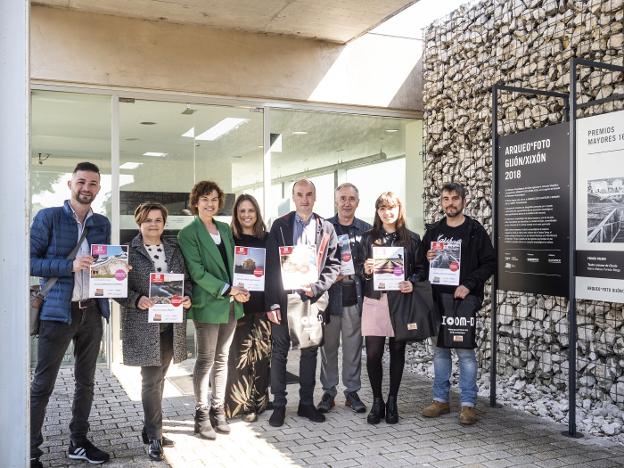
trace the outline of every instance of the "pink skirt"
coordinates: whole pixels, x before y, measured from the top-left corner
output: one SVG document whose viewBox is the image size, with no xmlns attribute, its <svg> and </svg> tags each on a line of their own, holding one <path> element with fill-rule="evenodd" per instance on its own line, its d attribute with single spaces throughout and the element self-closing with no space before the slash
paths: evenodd
<svg viewBox="0 0 624 468">
<path fill-rule="evenodd" d="M 362 336 L 371 336 L 394 337 L 394 333 L 390 317 L 387 295 L 384 292 L 379 300 L 366 297 L 363 298 L 363 306 L 361 322 L 361 326 Z"/>
</svg>

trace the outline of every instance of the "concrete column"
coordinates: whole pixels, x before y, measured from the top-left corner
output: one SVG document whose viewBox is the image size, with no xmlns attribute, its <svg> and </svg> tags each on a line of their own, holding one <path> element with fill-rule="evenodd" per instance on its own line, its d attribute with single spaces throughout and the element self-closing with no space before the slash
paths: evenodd
<svg viewBox="0 0 624 468">
<path fill-rule="evenodd" d="M 0 211 L 3 221 L 0 225 L 0 328 L 0 435 L 0 464 L 4 467 L 25 467 L 29 462 L 29 335 L 28 291 L 29 279 L 29 208 L 30 204 L 29 181 L 29 4 L 28 0 L 0 1 L 0 103 L 0 198 Z"/>
<path fill-rule="evenodd" d="M 423 164 L 423 124 L 422 120 L 418 120 L 407 123 L 405 127 L 405 142 L 406 164 L 405 184 L 407 223 L 410 229 L 422 236 L 424 232 L 424 204 L 422 196 L 424 189 Z"/>
</svg>

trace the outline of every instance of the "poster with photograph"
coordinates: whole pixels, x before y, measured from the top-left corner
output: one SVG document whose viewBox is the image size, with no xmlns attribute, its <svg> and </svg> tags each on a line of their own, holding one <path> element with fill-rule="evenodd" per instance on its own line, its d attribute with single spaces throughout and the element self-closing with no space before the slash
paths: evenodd
<svg viewBox="0 0 624 468">
<path fill-rule="evenodd" d="M 91 254 L 94 260 L 89 269 L 89 298 L 123 298 L 127 297 L 128 255 L 128 246 L 124 245 L 91 244 Z"/>
<path fill-rule="evenodd" d="M 150 273 L 149 299 L 155 304 L 148 309 L 148 323 L 181 323 L 183 320 L 183 308 L 182 304 L 184 296 L 184 274 L 164 273 Z"/>
<path fill-rule="evenodd" d="M 461 241 L 431 241 L 431 250 L 436 252 L 435 258 L 430 262 L 429 269 L 429 280 L 431 284 L 458 286 L 460 281 L 461 261 Z"/>
<path fill-rule="evenodd" d="M 355 270 L 352 255 L 349 234 L 345 234 L 338 236 L 338 244 L 340 257 L 341 261 L 340 274 L 344 276 L 351 275 L 355 274 Z"/>
<path fill-rule="evenodd" d="M 316 263 L 316 247 L 313 245 L 305 245 L 302 244 L 294 246 L 283 246 L 279 247 L 281 270 L 281 274 L 284 290 L 294 290 L 301 289 L 318 280 L 318 269 Z"/>
<path fill-rule="evenodd" d="M 404 258 L 404 247 L 373 247 L 373 253 L 374 267 L 373 274 L 374 290 L 383 291 L 399 290 L 399 283 L 405 279 Z"/>
<path fill-rule="evenodd" d="M 577 230 L 576 235 L 577 259 L 576 293 L 577 298 L 624 303 L 624 111 L 618 111 L 577 120 L 576 129 L 577 169 Z"/>
<path fill-rule="evenodd" d="M 235 246 L 234 262 L 233 283 L 235 286 L 242 287 L 249 291 L 264 291 L 265 277 L 265 271 L 266 249 L 262 248 L 245 247 L 241 246 Z"/>
</svg>

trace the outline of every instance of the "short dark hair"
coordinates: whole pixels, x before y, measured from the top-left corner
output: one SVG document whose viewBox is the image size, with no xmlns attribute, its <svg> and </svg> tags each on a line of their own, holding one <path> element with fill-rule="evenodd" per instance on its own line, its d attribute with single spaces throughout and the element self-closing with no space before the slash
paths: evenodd
<svg viewBox="0 0 624 468">
<path fill-rule="evenodd" d="M 216 190 L 219 198 L 219 210 L 224 206 L 225 200 L 225 194 L 221 188 L 213 181 L 200 181 L 195 184 L 192 189 L 189 196 L 189 209 L 194 215 L 198 215 L 197 204 L 200 197 L 207 195 Z"/>
<path fill-rule="evenodd" d="M 253 227 L 254 236 L 258 238 L 263 239 L 266 235 L 266 226 L 263 220 L 257 200 L 251 194 L 241 194 L 236 200 L 234 204 L 232 218 L 231 227 L 234 237 L 240 237 L 243 233 L 243 229 L 239 220 L 237 212 L 240 204 L 245 201 L 249 202 L 253 205 L 257 217 Z"/>
<path fill-rule="evenodd" d="M 90 162 L 79 162 L 75 167 L 73 171 L 73 175 L 74 174 L 79 171 L 85 171 L 94 172 L 100 175 L 100 171 L 98 167 L 94 164 Z"/>
<path fill-rule="evenodd" d="M 467 191 L 466 189 L 462 184 L 454 182 L 451 182 L 444 184 L 440 193 L 441 196 L 443 192 L 448 192 L 450 193 L 455 192 L 459 195 L 461 199 L 465 199 L 467 195 Z"/>
<path fill-rule="evenodd" d="M 166 223 L 168 212 L 166 207 L 160 203 L 156 202 L 145 202 L 136 207 L 134 214 L 134 218 L 136 223 L 140 226 L 144 222 L 148 215 L 150 211 L 155 210 L 160 210 L 163 218 L 163 222 Z"/>
</svg>

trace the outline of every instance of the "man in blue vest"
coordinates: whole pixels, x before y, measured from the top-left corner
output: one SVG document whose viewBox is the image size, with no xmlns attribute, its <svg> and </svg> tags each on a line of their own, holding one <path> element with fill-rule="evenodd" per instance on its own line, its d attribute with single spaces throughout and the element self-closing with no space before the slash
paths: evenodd
<svg viewBox="0 0 624 468">
<path fill-rule="evenodd" d="M 49 398 L 52 393 L 61 363 L 69 344 L 73 342 L 75 388 L 70 429 L 69 458 L 83 460 L 93 464 L 108 462 L 109 454 L 95 447 L 86 437 L 89 429 L 89 419 L 94 393 L 94 377 L 103 331 L 102 317 L 109 318 L 109 305 L 107 299 L 89 299 L 89 267 L 93 261 L 90 251 L 91 244 L 110 244 L 111 226 L 108 218 L 92 212 L 91 205 L 100 190 L 100 174 L 97 166 L 89 162 L 82 162 L 77 165 L 68 184 L 71 194 L 70 200 L 66 200 L 63 206 L 43 209 L 35 216 L 31 229 L 30 250 L 30 263 L 31 275 L 41 277 L 43 284 L 52 278 L 59 278 L 46 296 L 40 311 L 40 323 L 37 353 L 38 360 L 31 387 L 31 467 L 43 467 L 39 459 L 43 453 L 39 446 L 43 443 L 42 428 Z M 82 238 L 74 259 L 67 258 Z M 86 237 L 82 237 L 85 229 Z"/>
<path fill-rule="evenodd" d="M 335 406 L 339 376 L 338 363 L 338 351 L 342 340 L 342 382 L 345 388 L 345 405 L 351 408 L 354 412 L 361 413 L 366 411 L 366 407 L 357 394 L 361 386 L 361 368 L 363 339 L 361 331 L 362 288 L 360 280 L 365 259 L 363 250 L 360 245 L 362 234 L 373 227 L 369 224 L 355 217 L 355 213 L 359 203 L 359 192 L 356 186 L 347 182 L 338 186 L 335 191 L 336 216 L 328 219 L 333 225 L 338 236 L 347 236 L 354 273 L 341 273 L 329 290 L 329 308 L 330 320 L 324 330 L 324 344 L 321 349 L 322 360 L 320 378 L 324 392 L 317 409 L 325 414 Z M 348 253 L 341 251 L 340 255 L 344 263 L 349 264 Z"/>
</svg>

